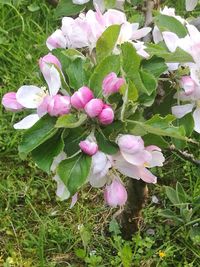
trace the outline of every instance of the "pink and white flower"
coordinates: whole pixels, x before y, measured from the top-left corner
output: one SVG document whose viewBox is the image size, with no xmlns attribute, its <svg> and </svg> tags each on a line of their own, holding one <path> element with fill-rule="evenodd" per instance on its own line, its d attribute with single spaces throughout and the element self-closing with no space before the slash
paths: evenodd
<svg viewBox="0 0 200 267">
<path fill-rule="evenodd" d="M 140 179 L 148 183 L 157 183 L 157 177 L 152 174 L 147 168 L 158 166 L 162 166 L 164 161 L 164 157 L 159 147 L 153 146 L 144 147 L 144 143 L 141 137 L 137 136 L 129 135 L 120 135 L 117 139 L 117 143 L 119 146 L 120 152 L 112 157 L 113 161 L 113 166 L 120 172 L 125 175 L 139 180 Z"/>
<path fill-rule="evenodd" d="M 183 77 L 180 84 L 183 87 L 183 91 L 178 92 L 178 93 L 174 96 L 180 100 L 178 101 L 187 102 L 186 104 L 173 106 L 172 108 L 172 112 L 177 118 L 181 118 L 185 116 L 187 114 L 193 111 L 194 126 L 194 130 L 199 133 L 200 133 L 200 85 L 196 84 L 196 82 L 190 77 L 187 76 Z"/>
<path fill-rule="evenodd" d="M 139 30 L 139 23 L 134 23 L 132 24 L 128 22 L 124 13 L 118 10 L 110 9 L 103 14 L 97 9 L 97 11 L 90 10 L 85 14 L 80 14 L 78 18 L 74 19 L 68 17 L 64 17 L 62 21 L 62 25 L 61 30 L 56 30 L 47 40 L 47 45 L 50 50 L 58 47 L 79 48 L 88 47 L 91 52 L 95 46 L 97 41 L 102 34 L 109 26 L 114 25 L 122 25 L 120 33 L 117 44 L 121 44 L 128 41 L 132 43 L 135 47 L 137 49 L 139 43 L 140 54 L 147 56 L 148 54 L 142 50 L 146 47 L 142 44 L 137 41 L 143 37 L 151 31 L 151 27 L 145 27 Z M 64 36 L 65 41 L 62 40 Z"/>
<path fill-rule="evenodd" d="M 27 85 L 21 86 L 18 90 L 16 94 L 16 98 L 17 102 L 25 108 L 29 109 L 33 109 L 37 110 L 37 113 L 29 115 L 14 125 L 14 129 L 27 129 L 33 126 L 40 118 L 40 117 L 49 112 L 49 114 L 53 116 L 58 116 L 55 114 L 64 114 L 68 113 L 70 107 L 69 98 L 60 95 L 56 96 L 61 86 L 61 82 L 60 75 L 54 64 L 58 67 L 61 67 L 60 63 L 57 58 L 50 54 L 49 54 L 44 57 L 40 59 L 39 63 L 41 70 L 48 85 L 49 89 L 47 91 L 45 87 L 39 87 L 32 85 Z"/>
</svg>

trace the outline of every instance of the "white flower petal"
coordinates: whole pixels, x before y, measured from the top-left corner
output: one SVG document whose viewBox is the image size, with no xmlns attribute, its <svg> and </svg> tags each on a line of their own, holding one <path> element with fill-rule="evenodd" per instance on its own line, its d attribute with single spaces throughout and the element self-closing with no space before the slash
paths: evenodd
<svg viewBox="0 0 200 267">
<path fill-rule="evenodd" d="M 43 100 L 44 93 L 43 89 L 40 88 L 36 86 L 30 85 L 24 85 L 19 88 L 16 94 L 16 98 L 19 103 L 26 108 L 31 108 L 29 109 L 36 108 L 40 105 Z"/>
<path fill-rule="evenodd" d="M 152 32 L 154 44 L 155 42 L 156 44 L 162 41 L 163 39 L 162 35 L 158 27 L 156 26 L 155 26 Z"/>
<path fill-rule="evenodd" d="M 144 164 L 146 162 L 152 161 L 151 160 L 151 153 L 149 153 L 149 152 L 145 150 L 141 150 L 136 153 L 132 154 L 126 153 L 122 151 L 121 152 L 122 155 L 126 161 L 134 165 L 140 166 Z"/>
<path fill-rule="evenodd" d="M 196 6 L 198 2 L 198 0 L 186 0 L 185 3 L 186 7 L 186 11 L 192 11 Z"/>
<path fill-rule="evenodd" d="M 26 117 L 17 123 L 12 126 L 16 129 L 28 129 L 30 128 L 40 119 L 38 115 L 36 114 L 32 114 L 27 116 Z"/>
<path fill-rule="evenodd" d="M 163 34 L 163 38 L 165 42 L 165 43 L 168 48 L 170 52 L 175 52 L 176 49 L 178 45 L 179 38 L 175 33 L 171 32 L 168 32 L 166 31 L 161 34 Z"/>
<path fill-rule="evenodd" d="M 198 108 L 194 111 L 193 115 L 194 123 L 194 130 L 199 133 L 200 133 L 200 108 Z"/>
<path fill-rule="evenodd" d="M 183 117 L 187 114 L 191 112 L 194 106 L 194 104 L 186 104 L 184 105 L 180 105 L 172 107 L 172 114 L 178 118 L 182 118 Z"/>
<path fill-rule="evenodd" d="M 138 30 L 133 32 L 131 38 L 132 40 L 136 40 L 141 38 L 147 35 L 151 30 L 151 28 L 149 27 L 146 27 L 142 28 Z"/>
<path fill-rule="evenodd" d="M 61 87 L 61 82 L 60 75 L 58 71 L 55 67 L 56 66 L 48 66 L 48 64 L 46 64 L 44 68 L 49 68 L 49 70 L 47 71 L 43 71 L 44 75 L 44 77 L 48 85 L 50 94 L 52 96 L 56 95 Z"/>
<path fill-rule="evenodd" d="M 53 177 L 53 181 L 54 179 L 57 183 L 57 187 L 56 194 L 62 201 L 68 199 L 70 197 L 70 193 L 69 191 L 58 175 L 56 175 Z"/>
</svg>

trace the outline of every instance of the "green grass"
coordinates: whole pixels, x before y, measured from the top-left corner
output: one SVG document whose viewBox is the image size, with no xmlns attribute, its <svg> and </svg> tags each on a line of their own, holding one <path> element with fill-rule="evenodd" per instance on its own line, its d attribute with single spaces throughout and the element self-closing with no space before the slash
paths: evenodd
<svg viewBox="0 0 200 267">
<path fill-rule="evenodd" d="M 0 106 L 0 266 L 6 267 L 13 266 L 19 267 L 84 266 L 162 266 L 178 266 L 183 267 L 200 266 L 200 250 L 198 236 L 195 240 L 191 238 L 191 229 L 199 230 L 195 222 L 187 226 L 183 223 L 178 225 L 173 219 L 162 217 L 160 212 L 164 210 L 169 209 L 179 216 L 179 209 L 170 202 L 165 194 L 164 185 L 175 186 L 177 180 L 181 183 L 186 191 L 191 197 L 191 201 L 196 200 L 200 193 L 200 169 L 180 159 L 174 155 L 167 156 L 166 166 L 155 171 L 159 178 L 158 185 L 149 187 L 149 198 L 143 211 L 143 219 L 138 233 L 134 236 L 132 241 L 124 241 L 120 236 L 118 227 L 112 217 L 115 210 L 111 210 L 104 206 L 101 190 L 97 190 L 87 187 L 79 193 L 79 201 L 73 209 L 69 209 L 70 201 L 60 202 L 55 196 L 56 186 L 51 177 L 40 171 L 32 162 L 30 158 L 23 162 L 19 157 L 17 149 L 21 136 L 20 131 L 15 131 L 11 125 L 19 119 L 21 115 L 6 112 Z M 57 22 L 53 18 L 53 11 L 45 2 L 37 0 L 32 2 L 40 9 L 31 13 L 28 8 L 30 1 L 13 1 L 13 5 L 0 5 L 0 96 L 9 91 L 15 91 L 23 84 L 43 84 L 37 65 L 38 58 L 48 52 L 45 46 L 46 37 L 57 27 Z M 191 218 L 195 221 L 199 218 L 199 202 L 192 206 L 197 208 L 196 214 Z M 151 202 L 151 195 L 156 195 L 159 201 L 158 205 Z M 110 235 L 106 234 L 109 226 Z"/>
</svg>

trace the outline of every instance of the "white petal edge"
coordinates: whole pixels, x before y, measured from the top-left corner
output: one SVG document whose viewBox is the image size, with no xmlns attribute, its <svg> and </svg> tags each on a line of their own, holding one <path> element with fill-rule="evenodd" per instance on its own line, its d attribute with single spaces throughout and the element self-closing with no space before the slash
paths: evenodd
<svg viewBox="0 0 200 267">
<path fill-rule="evenodd" d="M 172 113 L 175 117 L 180 118 L 184 117 L 187 114 L 191 112 L 194 106 L 194 104 L 186 104 L 184 105 L 180 105 L 172 107 Z"/>
<path fill-rule="evenodd" d="M 32 114 L 27 116 L 17 123 L 12 126 L 16 129 L 28 129 L 30 128 L 40 119 L 38 115 L 36 114 Z"/>
<path fill-rule="evenodd" d="M 199 133 L 200 133 L 200 108 L 198 108 L 194 111 L 193 115 L 194 123 L 194 130 Z"/>
</svg>

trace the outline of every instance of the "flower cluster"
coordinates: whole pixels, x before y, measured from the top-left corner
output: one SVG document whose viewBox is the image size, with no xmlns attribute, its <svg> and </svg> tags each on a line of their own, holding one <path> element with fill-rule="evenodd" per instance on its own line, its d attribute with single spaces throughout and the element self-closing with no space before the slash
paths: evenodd
<svg viewBox="0 0 200 267">
<path fill-rule="evenodd" d="M 94 0 L 95 11 L 91 10 L 80 14 L 77 18 L 67 17 L 62 18 L 62 26 L 49 36 L 46 43 L 51 52 L 39 59 L 39 67 L 48 87 L 40 87 L 33 85 L 23 85 L 15 92 L 8 93 L 3 96 L 2 103 L 5 108 L 13 112 L 29 109 L 31 113 L 20 121 L 13 125 L 15 129 L 28 129 L 20 146 L 20 152 L 24 154 L 31 152 L 36 163 L 41 169 L 55 174 L 54 179 L 57 183 L 57 189 L 56 194 L 63 200 L 72 197 L 72 207 L 77 200 L 77 193 L 82 186 L 88 182 L 92 187 L 104 189 L 104 197 L 107 204 L 113 207 L 124 205 L 128 197 L 123 181 L 124 176 L 154 184 L 158 181 L 151 168 L 163 166 L 165 159 L 160 148 L 173 144 L 175 139 L 188 141 L 191 133 L 183 133 L 183 128 L 173 121 L 193 111 L 194 130 L 200 134 L 200 32 L 181 17 L 176 15 L 174 9 L 166 7 L 156 14 L 155 25 L 152 32 L 154 43 L 149 44 L 139 40 L 151 31 L 150 27 L 139 28 L 139 23 L 132 23 L 128 21 L 124 12 L 118 10 L 110 9 L 104 12 L 104 6 L 99 6 L 98 0 Z M 160 114 L 161 107 L 156 115 L 152 114 L 157 109 L 157 104 L 158 84 L 168 79 L 177 91 L 174 97 L 172 107 L 172 114 Z M 41 162 L 41 154 L 46 151 L 50 154 L 44 156 L 45 160 Z M 89 1 L 74 1 L 75 4 L 83 4 Z M 146 112 L 146 107 L 152 107 L 151 111 Z M 163 28 L 163 20 L 167 23 Z M 174 104 L 176 98 L 179 104 Z M 176 27 L 172 28 L 172 21 Z"/>
<path fill-rule="evenodd" d="M 137 41 L 146 35 L 151 31 L 151 27 L 145 27 L 139 30 L 139 23 L 132 23 L 128 22 L 126 17 L 124 13 L 118 10 L 110 9 L 103 14 L 102 14 L 97 7 L 97 11 L 90 10 L 85 14 L 80 14 L 78 18 L 64 17 L 62 20 L 62 24 L 61 29 L 57 29 L 47 40 L 46 44 L 49 49 L 52 50 L 56 48 L 81 48 L 88 47 L 91 52 L 96 45 L 97 41 L 102 34 L 109 26 L 114 25 L 121 25 L 121 30 L 118 39 L 117 44 L 121 44 L 128 41 L 132 43 L 136 49 L 139 54 L 144 57 L 149 57 L 148 53 L 144 50 L 145 48 L 142 41 Z"/>
<path fill-rule="evenodd" d="M 97 188 L 105 186 L 104 197 L 107 204 L 114 207 L 124 205 L 127 199 L 127 193 L 118 174 L 118 172 L 126 176 L 139 180 L 141 179 L 147 183 L 156 183 L 158 178 L 147 169 L 158 166 L 162 166 L 165 159 L 159 147 L 155 146 L 144 146 L 144 142 L 140 136 L 128 135 L 121 135 L 117 137 L 116 142 L 119 147 L 119 151 L 117 154 L 111 155 L 106 154 L 100 151 L 93 135 L 90 135 L 87 139 L 80 142 L 79 145 L 83 153 L 84 153 L 92 157 L 92 163 L 90 173 L 88 177 L 88 180 L 92 186 Z M 69 198 L 66 194 L 66 187 L 57 174 L 55 179 L 58 184 L 59 190 L 57 193 L 61 199 Z M 63 157 L 62 154 L 57 158 Z"/>
</svg>

